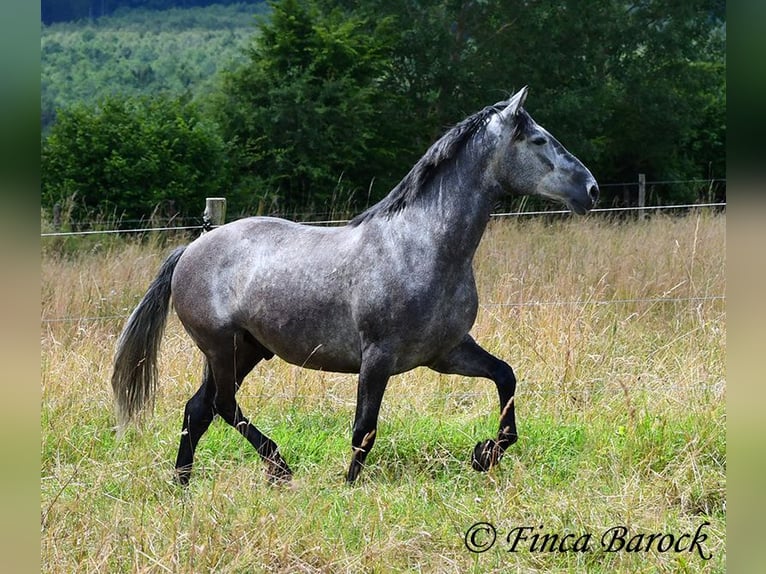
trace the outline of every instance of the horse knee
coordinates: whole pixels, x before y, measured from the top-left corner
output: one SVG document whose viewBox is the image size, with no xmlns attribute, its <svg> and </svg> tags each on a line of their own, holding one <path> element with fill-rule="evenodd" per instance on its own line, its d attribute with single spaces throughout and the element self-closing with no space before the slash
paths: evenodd
<svg viewBox="0 0 766 574">
<path fill-rule="evenodd" d="M 508 387 L 515 389 L 517 380 L 514 372 L 511 366 L 504 361 L 498 360 L 498 363 L 492 374 L 492 378 L 498 386 Z"/>
<path fill-rule="evenodd" d="M 237 420 L 236 420 L 238 411 L 236 401 L 228 399 L 223 399 L 220 397 L 216 397 L 214 404 L 214 412 L 218 415 L 227 423 L 232 426 L 236 427 Z"/>
<path fill-rule="evenodd" d="M 199 425 L 208 425 L 212 422 L 214 415 L 214 410 L 212 405 L 205 402 L 194 397 L 186 403 L 184 415 L 184 422 L 188 425 L 196 426 Z"/>
</svg>

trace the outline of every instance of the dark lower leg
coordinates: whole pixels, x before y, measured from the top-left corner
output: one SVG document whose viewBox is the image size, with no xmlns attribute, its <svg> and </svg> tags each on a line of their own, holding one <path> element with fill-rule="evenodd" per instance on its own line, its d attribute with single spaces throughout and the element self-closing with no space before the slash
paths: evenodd
<svg viewBox="0 0 766 574">
<path fill-rule="evenodd" d="M 497 464 L 508 447 L 515 443 L 518 437 L 515 420 L 514 398 L 516 386 L 516 379 L 512 369 L 508 364 L 492 355 L 479 346 L 471 337 L 467 336 L 461 344 L 431 366 L 439 372 L 474 377 L 490 378 L 496 384 L 500 405 L 500 419 L 497 439 L 490 439 L 477 443 L 472 454 L 471 460 L 474 470 L 487 471 Z"/>
<path fill-rule="evenodd" d="M 234 335 L 234 354 L 230 357 L 218 358 L 213 364 L 217 386 L 217 393 L 215 399 L 215 411 L 226 422 L 235 429 L 250 442 L 266 465 L 268 475 L 271 480 L 289 480 L 292 474 L 290 468 L 282 458 L 275 442 L 261 432 L 245 417 L 236 401 L 235 395 L 246 377 L 258 362 L 273 355 L 247 332 L 241 332 Z"/>
<path fill-rule="evenodd" d="M 367 456 L 374 444 L 377 431 L 376 427 L 366 431 L 362 428 L 355 429 L 352 438 L 352 457 L 347 476 L 347 483 L 353 483 L 359 475 L 363 467 Z"/>
<path fill-rule="evenodd" d="M 358 383 L 356 411 L 352 439 L 352 456 L 347 475 L 347 483 L 353 483 L 359 475 L 366 459 L 375 442 L 377 431 L 377 423 L 383 396 L 389 377 L 387 355 L 376 349 L 370 349 L 367 356 L 363 361 Z"/>
<path fill-rule="evenodd" d="M 176 480 L 183 485 L 188 484 L 191 472 L 195 450 L 201 437 L 205 433 L 214 417 L 213 405 L 209 372 L 209 368 L 206 367 L 206 373 L 201 386 L 195 394 L 186 404 L 180 442 L 175 466 L 176 472 Z"/>
<path fill-rule="evenodd" d="M 499 462 L 507 448 L 516 442 L 518 438 L 515 419 L 514 397 L 516 382 L 514 374 L 510 366 L 498 359 L 498 363 L 493 373 L 490 377 L 496 384 L 500 403 L 500 419 L 497 439 L 489 439 L 479 443 L 475 446 L 472 456 L 472 467 L 479 471 L 488 471 Z"/>
<path fill-rule="evenodd" d="M 282 457 L 276 443 L 248 421 L 235 401 L 234 406 L 228 405 L 217 408 L 219 414 L 225 421 L 237 430 L 250 442 L 266 465 L 269 478 L 273 481 L 282 481 L 289 480 L 292 475 L 292 471 Z"/>
</svg>

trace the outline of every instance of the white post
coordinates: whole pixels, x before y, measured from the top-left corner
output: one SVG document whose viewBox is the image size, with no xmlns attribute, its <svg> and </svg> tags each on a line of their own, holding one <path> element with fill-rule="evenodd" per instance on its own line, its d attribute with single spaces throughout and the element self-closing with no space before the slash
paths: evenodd
<svg viewBox="0 0 766 574">
<path fill-rule="evenodd" d="M 224 224 L 226 212 L 226 198 L 218 197 L 211 198 L 206 198 L 206 204 L 203 216 L 203 233 L 210 230 L 214 227 L 219 226 Z"/>
<path fill-rule="evenodd" d="M 646 196 L 645 177 L 645 173 L 638 173 L 638 196 L 639 218 L 642 221 L 645 217 L 645 212 L 644 208 L 646 204 Z"/>
<path fill-rule="evenodd" d="M 62 210 L 60 202 L 56 202 L 53 207 L 53 227 L 55 232 L 61 231 L 62 219 Z"/>
</svg>

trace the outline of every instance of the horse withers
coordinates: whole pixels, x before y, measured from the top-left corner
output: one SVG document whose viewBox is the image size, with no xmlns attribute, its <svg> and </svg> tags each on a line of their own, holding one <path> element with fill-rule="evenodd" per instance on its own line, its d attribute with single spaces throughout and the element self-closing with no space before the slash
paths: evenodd
<svg viewBox="0 0 766 574">
<path fill-rule="evenodd" d="M 459 123 L 433 144 L 395 188 L 382 200 L 341 227 L 316 227 L 268 217 L 251 217 L 228 223 L 171 252 L 129 319 L 117 343 L 112 381 L 120 428 L 138 415 L 154 399 L 157 377 L 157 357 L 171 298 L 179 320 L 206 358 L 201 387 L 186 404 L 176 466 L 177 481 L 188 484 L 196 445 L 216 414 L 236 429 L 256 448 L 273 480 L 288 480 L 292 473 L 275 443 L 245 417 L 235 399 L 244 378 L 259 362 L 277 356 L 300 367 L 358 374 L 357 398 L 347 482 L 355 481 L 376 438 L 379 410 L 389 377 L 424 365 L 440 373 L 489 378 L 495 383 L 499 397 L 500 422 L 497 437 L 477 443 L 472 454 L 472 468 L 483 472 L 493 467 L 517 438 L 514 403 L 516 379 L 509 364 L 485 351 L 469 334 L 479 308 L 472 261 L 489 219 L 492 206 L 503 194 L 533 194 L 560 201 L 580 215 L 592 208 L 599 192 L 597 184 L 589 170 L 523 109 L 526 87 L 505 101 L 489 106 Z"/>
</svg>

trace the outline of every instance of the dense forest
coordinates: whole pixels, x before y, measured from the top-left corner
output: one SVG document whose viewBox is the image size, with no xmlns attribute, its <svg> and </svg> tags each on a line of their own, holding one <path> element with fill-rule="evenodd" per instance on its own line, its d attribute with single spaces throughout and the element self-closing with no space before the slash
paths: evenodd
<svg viewBox="0 0 766 574">
<path fill-rule="evenodd" d="M 593 170 L 603 187 L 603 205 L 634 202 L 636 174 L 644 172 L 650 183 L 649 203 L 683 202 L 725 197 L 725 4 L 716 0 L 663 1 L 511 0 L 284 0 L 245 3 L 148 0 L 73 0 L 43 3 L 41 103 L 43 209 L 64 204 L 75 221 L 106 215 L 126 221 L 156 214 L 197 216 L 205 195 L 227 195 L 231 214 L 266 212 L 299 215 L 353 212 L 384 196 L 442 131 L 471 113 L 504 98 L 523 85 L 529 85 L 528 110 Z"/>
<path fill-rule="evenodd" d="M 185 9 L 212 5 L 251 4 L 261 4 L 265 0 L 41 0 L 41 19 L 44 24 L 51 24 L 57 22 L 65 22 L 99 18 L 134 9 L 165 10 L 176 8 Z"/>
<path fill-rule="evenodd" d="M 41 45 L 41 120 L 43 133 L 47 133 L 55 120 L 57 110 L 80 104 L 94 105 L 105 96 L 135 97 L 148 95 L 157 96 L 192 94 L 199 99 L 213 91 L 219 82 L 218 73 L 232 69 L 246 60 L 245 48 L 257 29 L 256 15 L 268 6 L 238 4 L 185 10 L 175 9 L 163 11 L 131 10 L 120 15 L 73 23 L 62 23 L 43 27 Z"/>
</svg>

